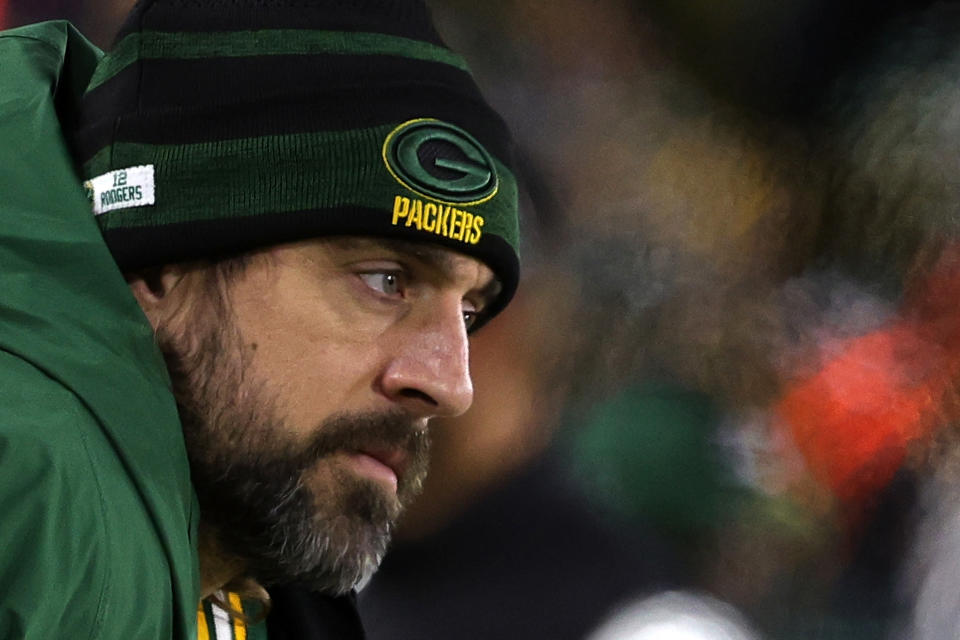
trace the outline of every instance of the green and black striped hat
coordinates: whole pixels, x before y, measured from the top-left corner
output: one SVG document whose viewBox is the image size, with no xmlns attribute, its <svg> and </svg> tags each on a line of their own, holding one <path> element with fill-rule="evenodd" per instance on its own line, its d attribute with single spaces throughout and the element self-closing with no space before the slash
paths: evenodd
<svg viewBox="0 0 960 640">
<path fill-rule="evenodd" d="M 370 235 L 436 243 L 484 260 L 500 278 L 504 292 L 489 311 L 496 313 L 510 300 L 518 281 L 517 183 L 511 169 L 511 142 L 504 123 L 481 96 L 464 61 L 442 43 L 421 0 L 145 0 L 138 3 L 120 31 L 113 49 L 99 64 L 85 94 L 74 139 L 98 223 L 122 271 L 243 251 L 266 245 L 325 235 Z"/>
</svg>

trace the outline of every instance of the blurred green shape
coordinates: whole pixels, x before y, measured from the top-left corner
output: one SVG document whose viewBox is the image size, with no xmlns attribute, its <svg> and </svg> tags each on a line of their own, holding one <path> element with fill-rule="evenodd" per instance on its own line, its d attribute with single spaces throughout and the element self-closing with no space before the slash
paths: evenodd
<svg viewBox="0 0 960 640">
<path fill-rule="evenodd" d="M 630 388 L 589 411 L 581 427 L 568 432 L 568 444 L 574 476 L 589 497 L 615 516 L 642 522 L 690 543 L 716 528 L 727 512 L 735 511 L 743 494 L 743 487 L 737 487 L 726 456 L 715 441 L 720 412 L 705 394 L 667 383 L 651 383 Z"/>
</svg>

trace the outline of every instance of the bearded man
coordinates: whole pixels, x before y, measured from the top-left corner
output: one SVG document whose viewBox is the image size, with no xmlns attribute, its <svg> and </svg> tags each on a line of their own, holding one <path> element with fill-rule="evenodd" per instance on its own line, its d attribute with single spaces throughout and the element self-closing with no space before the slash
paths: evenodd
<svg viewBox="0 0 960 640">
<path fill-rule="evenodd" d="M 46 23 L 0 33 L 0 522 L 0 638 L 296 638 L 361 635 L 350 594 L 376 570 L 398 514 L 420 488 L 427 464 L 429 418 L 462 414 L 472 402 L 467 335 L 507 306 L 518 280 L 516 182 L 509 168 L 510 142 L 503 123 L 482 99 L 462 59 L 443 45 L 422 2 L 391 0 L 143 0 L 135 8 L 105 57 L 65 23 Z M 258 614 L 242 596 L 268 601 L 274 599 L 265 625 L 246 626 Z"/>
</svg>

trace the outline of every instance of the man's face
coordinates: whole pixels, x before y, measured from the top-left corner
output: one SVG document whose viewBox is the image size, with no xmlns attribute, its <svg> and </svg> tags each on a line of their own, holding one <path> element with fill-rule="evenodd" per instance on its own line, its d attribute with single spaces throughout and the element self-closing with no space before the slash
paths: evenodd
<svg viewBox="0 0 960 640">
<path fill-rule="evenodd" d="M 473 400 L 468 368 L 467 322 L 485 306 L 497 286 L 489 269 L 475 259 L 440 248 L 389 241 L 342 238 L 281 245 L 229 264 L 188 272 L 169 292 L 167 321 L 154 323 L 174 380 L 194 482 L 201 504 L 203 522 L 226 552 L 241 559 L 250 575 L 265 583 L 301 583 L 325 592 L 342 593 L 371 575 L 385 551 L 393 524 L 403 507 L 418 493 L 427 467 L 427 419 L 463 413 Z"/>
</svg>

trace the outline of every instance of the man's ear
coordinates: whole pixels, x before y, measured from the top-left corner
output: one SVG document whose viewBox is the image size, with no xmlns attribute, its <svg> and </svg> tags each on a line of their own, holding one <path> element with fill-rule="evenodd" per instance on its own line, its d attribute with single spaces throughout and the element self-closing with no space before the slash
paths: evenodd
<svg viewBox="0 0 960 640">
<path fill-rule="evenodd" d="M 184 278 L 186 272 L 178 265 L 164 265 L 126 274 L 126 278 L 132 293 L 155 329 L 167 314 L 179 306 L 176 302 L 176 295 L 175 291 Z"/>
</svg>

